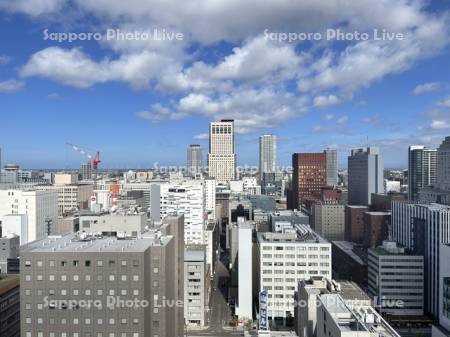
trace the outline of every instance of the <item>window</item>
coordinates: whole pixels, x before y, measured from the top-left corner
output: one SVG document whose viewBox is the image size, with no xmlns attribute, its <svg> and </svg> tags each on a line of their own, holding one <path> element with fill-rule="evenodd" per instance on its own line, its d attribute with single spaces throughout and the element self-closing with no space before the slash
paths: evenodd
<svg viewBox="0 0 450 337">
<path fill-rule="evenodd" d="M 73 266 L 75 267 L 79 266 L 79 261 L 77 260 L 73 260 Z"/>
<path fill-rule="evenodd" d="M 99 267 L 103 267 L 103 261 L 102 260 L 98 260 L 97 262 L 97 266 Z"/>
<path fill-rule="evenodd" d="M 444 277 L 443 282 L 443 313 L 442 313 L 446 318 L 450 319 L 450 277 Z"/>
<path fill-rule="evenodd" d="M 90 260 L 86 260 L 85 263 L 85 267 L 90 267 L 91 265 L 91 261 Z"/>
<path fill-rule="evenodd" d="M 27 260 L 26 262 L 25 260 L 25 265 L 26 267 L 30 267 L 31 265 L 31 261 Z"/>
</svg>

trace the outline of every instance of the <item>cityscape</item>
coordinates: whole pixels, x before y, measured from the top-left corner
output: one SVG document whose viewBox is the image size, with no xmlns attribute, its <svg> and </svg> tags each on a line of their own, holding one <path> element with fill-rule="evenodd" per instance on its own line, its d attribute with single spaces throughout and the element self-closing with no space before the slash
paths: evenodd
<svg viewBox="0 0 450 337">
<path fill-rule="evenodd" d="M 365 0 L 352 2 L 336 0 L 258 1 L 100 0 L 0 0 L 0 42 L 0 309 L 0 337 L 223 337 L 227 336 L 294 337 L 450 337 L 450 71 L 450 5 L 439 1 Z"/>
</svg>

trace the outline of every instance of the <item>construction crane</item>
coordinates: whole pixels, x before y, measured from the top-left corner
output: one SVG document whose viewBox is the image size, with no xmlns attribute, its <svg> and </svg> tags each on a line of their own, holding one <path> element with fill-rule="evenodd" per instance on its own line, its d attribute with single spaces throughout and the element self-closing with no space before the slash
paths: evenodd
<svg viewBox="0 0 450 337">
<path fill-rule="evenodd" d="M 97 178 L 97 171 L 98 167 L 101 162 L 100 157 L 100 152 L 96 150 L 96 154 L 94 155 L 89 154 L 89 153 L 80 147 L 76 145 L 66 142 L 66 145 L 70 147 L 75 151 L 86 157 L 91 160 L 92 164 L 93 173 L 94 177 L 93 176 L 94 184 L 94 189 L 98 188 L 97 187 L 97 182 L 96 184 Z"/>
</svg>

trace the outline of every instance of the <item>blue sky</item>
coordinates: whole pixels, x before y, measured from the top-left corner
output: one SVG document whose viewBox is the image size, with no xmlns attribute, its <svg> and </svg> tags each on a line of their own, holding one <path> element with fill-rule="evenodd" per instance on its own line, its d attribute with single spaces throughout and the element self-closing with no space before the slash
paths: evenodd
<svg viewBox="0 0 450 337">
<path fill-rule="evenodd" d="M 221 118 L 236 119 L 238 163 L 253 165 L 258 161 L 258 136 L 267 133 L 278 134 L 278 165 L 289 165 L 292 152 L 320 151 L 327 146 L 338 147 L 341 166 L 345 166 L 347 156 L 351 148 L 369 144 L 381 147 L 387 167 L 402 167 L 406 165 L 407 145 L 414 144 L 437 146 L 450 131 L 450 86 L 449 9 L 444 2 L 395 0 L 380 2 L 364 0 L 351 4 L 341 1 L 259 1 L 216 0 L 205 6 L 198 0 L 192 2 L 131 0 L 127 2 L 100 0 L 94 2 L 86 0 L 0 0 L 0 107 L 1 119 L 0 143 L 4 162 L 14 162 L 29 168 L 76 168 L 84 159 L 66 146 L 67 141 L 93 151 L 102 150 L 103 167 L 126 168 L 184 164 L 187 144 L 200 142 L 207 151 L 206 135 L 209 121 Z M 45 40 L 43 30 L 54 33 L 82 32 L 105 33 L 108 28 L 119 29 L 123 32 L 140 32 L 155 29 L 183 33 L 181 41 L 121 41 L 115 40 L 62 42 Z M 299 42 L 273 41 L 264 33 L 317 32 L 324 34 L 327 29 L 366 32 L 371 36 L 367 41 L 309 41 Z M 374 28 L 405 34 L 405 40 L 376 41 L 371 37 Z"/>
</svg>

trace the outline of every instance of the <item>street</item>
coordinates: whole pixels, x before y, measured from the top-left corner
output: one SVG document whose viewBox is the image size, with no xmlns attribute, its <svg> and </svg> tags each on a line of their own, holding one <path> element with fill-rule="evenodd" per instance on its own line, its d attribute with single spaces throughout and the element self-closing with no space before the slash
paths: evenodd
<svg viewBox="0 0 450 337">
<path fill-rule="evenodd" d="M 209 327 L 204 330 L 189 330 L 187 336 L 191 337 L 200 336 L 213 336 L 217 337 L 226 336 L 243 336 L 243 331 L 234 331 L 228 325 L 231 313 L 227 304 L 229 273 L 226 267 L 222 261 L 218 260 L 216 266 L 216 273 L 214 278 L 213 287 L 210 300 L 209 323 Z M 226 286 L 222 288 L 219 286 L 224 283 Z M 223 260 L 226 262 L 226 255 Z"/>
</svg>

